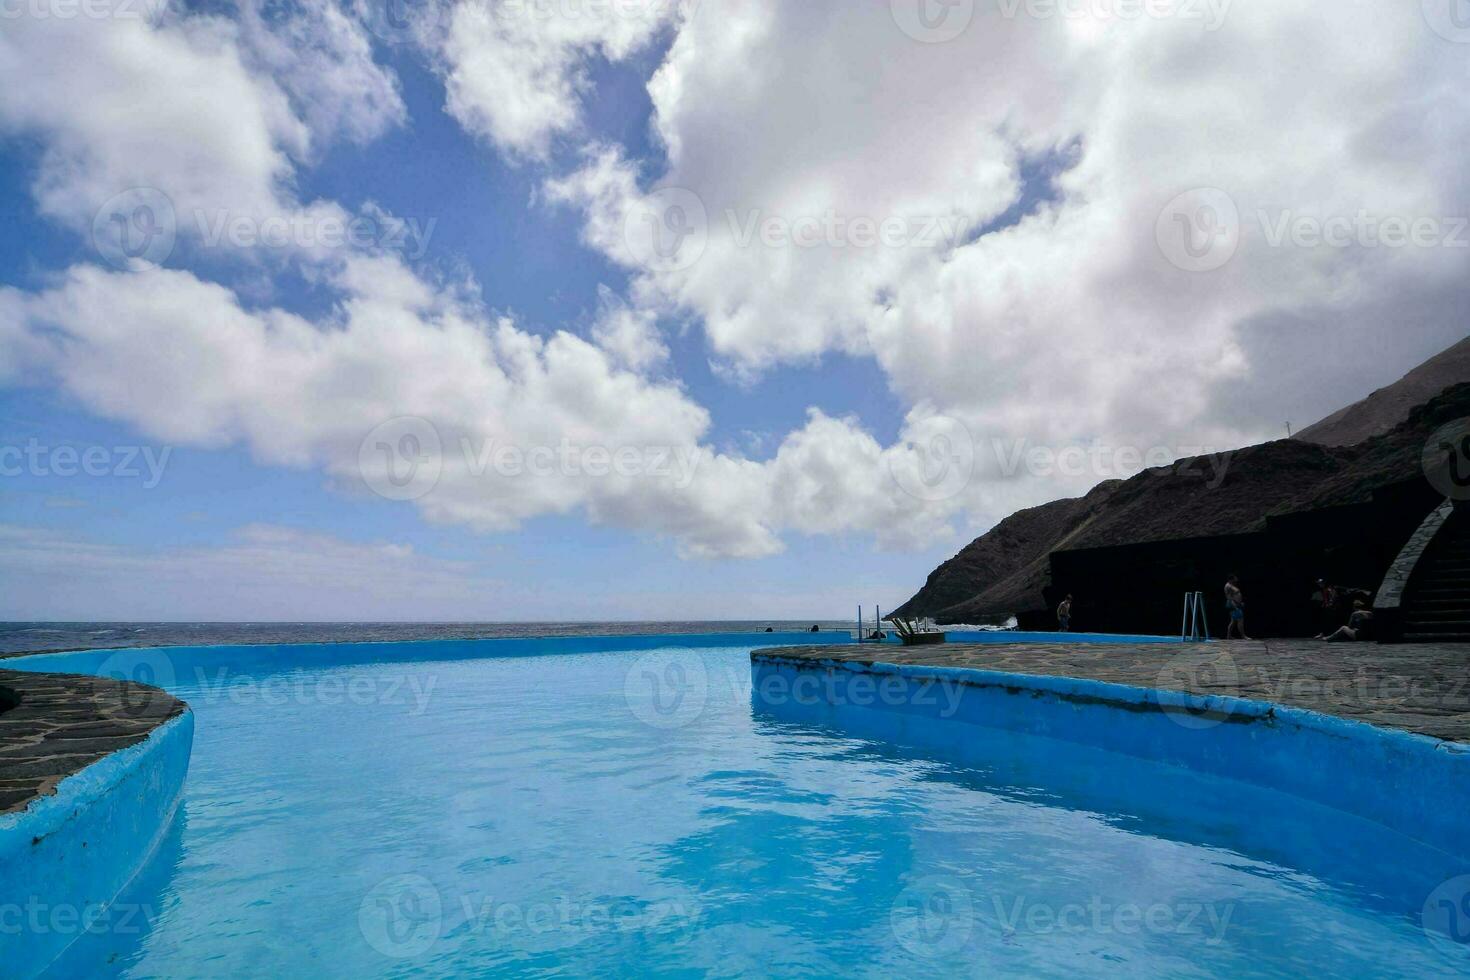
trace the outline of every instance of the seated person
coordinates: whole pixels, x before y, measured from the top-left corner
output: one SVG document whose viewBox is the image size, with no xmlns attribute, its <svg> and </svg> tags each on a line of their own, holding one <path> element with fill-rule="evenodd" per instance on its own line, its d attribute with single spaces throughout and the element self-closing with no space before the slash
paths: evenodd
<svg viewBox="0 0 1470 980">
<path fill-rule="evenodd" d="M 1364 601 L 1360 599 L 1354 601 L 1354 612 L 1350 615 L 1348 624 L 1329 635 L 1320 635 L 1316 638 L 1330 642 L 1348 642 L 1367 639 L 1371 632 L 1373 621 L 1373 614 Z"/>
</svg>

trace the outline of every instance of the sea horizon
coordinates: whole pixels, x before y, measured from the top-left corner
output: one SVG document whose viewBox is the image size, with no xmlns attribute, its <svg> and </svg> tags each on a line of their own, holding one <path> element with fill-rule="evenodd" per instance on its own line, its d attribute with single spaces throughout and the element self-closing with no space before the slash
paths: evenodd
<svg viewBox="0 0 1470 980">
<path fill-rule="evenodd" d="M 354 621 L 0 621 L 0 656 L 120 648 L 377 642 L 400 642 L 572 636 L 684 634 L 805 631 L 815 625 L 822 631 L 855 630 L 856 617 L 848 621 L 826 619 L 714 620 L 594 620 L 466 622 Z"/>
</svg>

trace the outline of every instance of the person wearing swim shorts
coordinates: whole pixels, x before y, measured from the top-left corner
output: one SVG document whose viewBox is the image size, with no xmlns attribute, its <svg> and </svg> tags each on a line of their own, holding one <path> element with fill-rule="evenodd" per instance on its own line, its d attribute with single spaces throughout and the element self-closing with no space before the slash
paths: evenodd
<svg viewBox="0 0 1470 980">
<path fill-rule="evenodd" d="M 1224 591 L 1229 622 L 1225 639 L 1233 639 L 1250 640 L 1245 631 L 1245 605 L 1242 591 L 1239 585 L 1238 575 L 1231 574 L 1228 578 Z"/>
</svg>

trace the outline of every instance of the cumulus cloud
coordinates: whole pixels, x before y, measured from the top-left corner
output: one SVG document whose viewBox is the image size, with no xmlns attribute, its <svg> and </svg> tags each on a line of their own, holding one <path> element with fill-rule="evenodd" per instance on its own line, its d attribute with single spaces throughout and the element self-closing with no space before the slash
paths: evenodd
<svg viewBox="0 0 1470 980">
<path fill-rule="evenodd" d="M 197 274 L 134 261 L 126 273 L 77 264 L 41 292 L 0 290 L 0 377 L 48 377 L 87 407 L 171 443 L 248 447 L 263 464 L 319 468 L 344 492 L 376 491 L 437 521 L 501 532 L 543 515 L 566 514 L 670 538 L 685 555 L 754 557 L 778 552 L 786 535 L 872 533 L 886 546 L 930 544 L 961 513 L 982 526 L 1012 510 L 1134 471 L 1150 450 L 1185 455 L 1275 433 L 1285 386 L 1251 383 L 1296 362 L 1312 391 L 1338 391 L 1338 374 L 1313 371 L 1321 345 L 1382 333 L 1381 317 L 1419 305 L 1397 369 L 1456 337 L 1467 253 L 1446 244 L 1304 246 L 1294 220 L 1451 218 L 1465 211 L 1465 50 L 1432 31 L 1417 10 L 1369 2 L 1175 5 L 1177 15 L 1121 20 L 1067 5 L 982 4 L 975 23 L 941 40 L 874 3 L 834 15 L 820 4 L 746 0 L 736 5 L 524 3 L 455 5 L 429 43 L 454 117 L 471 133 L 521 161 L 548 161 L 559 139 L 578 140 L 593 68 L 672 41 L 649 85 L 661 161 L 635 160 L 620 146 L 585 146 L 579 163 L 544 180 L 545 199 L 584 215 L 583 241 L 631 273 L 625 297 L 604 293 L 589 330 L 538 335 L 481 307 L 472 287 L 440 281 L 368 246 L 292 252 L 340 302 L 324 317 L 252 304 Z M 368 141 L 403 118 L 395 81 L 374 63 L 360 26 L 332 9 L 246 7 L 238 22 L 191 13 L 154 22 L 16 21 L 0 39 L 0 128 L 39 135 L 45 148 L 35 193 L 44 213 L 82 227 L 113 194 L 137 185 L 163 189 L 182 210 L 341 219 L 336 202 L 298 203 L 293 180 L 329 140 Z M 874 358 L 909 411 L 894 445 L 881 445 L 857 419 L 814 411 L 763 460 L 711 448 L 709 413 L 673 378 L 658 324 L 670 315 L 700 323 L 722 368 L 738 378 L 839 352 Z M 1037 465 L 1031 451 L 1130 447 L 1129 464 Z"/>
<path fill-rule="evenodd" d="M 268 3 L 264 0 L 246 0 L 241 4 L 239 23 L 244 46 L 257 70 L 266 73 L 288 93 L 298 113 L 320 144 L 340 137 L 358 144 L 368 143 L 407 119 L 396 76 L 374 61 L 370 36 L 360 20 L 351 17 L 331 2 Z"/>
<path fill-rule="evenodd" d="M 236 243 L 220 231 L 241 220 L 257 231 L 272 221 L 319 227 L 326 223 L 345 224 L 348 214 L 332 202 L 298 203 L 294 190 L 297 167 L 338 137 L 364 143 L 405 118 L 394 77 L 375 64 L 362 26 L 329 5 L 270 5 L 248 2 L 236 18 L 188 13 L 145 16 L 145 4 L 116 3 L 113 16 L 30 16 L 7 18 L 0 39 L 0 133 L 37 135 L 45 147 L 33 190 L 40 212 L 92 237 L 106 254 L 117 221 L 132 240 L 172 246 L 176 236 Z M 296 233 L 302 247 L 311 248 L 310 234 Z"/>
<path fill-rule="evenodd" d="M 53 382 L 98 415 L 121 420 L 162 442 L 209 447 L 245 444 L 266 465 L 321 468 L 346 492 L 376 491 L 391 500 L 413 501 L 430 521 L 505 532 L 534 517 L 580 511 L 592 520 L 670 538 L 687 555 L 755 557 L 780 551 L 782 532 L 837 533 L 875 529 L 897 546 L 925 543 L 944 530 L 945 503 L 910 499 L 903 485 L 889 477 L 884 451 L 852 421 L 814 415 L 766 464 L 715 452 L 705 445 L 709 414 L 673 382 L 651 380 L 626 368 L 627 352 L 615 354 L 565 331 L 544 339 L 484 313 L 464 290 L 425 281 L 392 257 L 353 255 L 331 277 L 342 297 L 339 316 L 316 323 L 279 309 L 247 310 L 229 290 L 184 272 L 153 267 L 124 273 L 77 266 L 54 288 L 34 294 L 0 290 L 0 332 L 25 339 L 18 369 Z"/>
<path fill-rule="evenodd" d="M 1361 378 L 1320 353 L 1322 342 L 1362 346 L 1386 325 L 1365 323 L 1361 311 L 1396 306 L 1415 324 L 1379 383 L 1464 333 L 1442 295 L 1451 286 L 1463 302 L 1468 249 L 1451 242 L 1456 217 L 1465 215 L 1467 171 L 1459 157 L 1468 126 L 1465 48 L 1434 32 L 1415 4 L 1285 2 L 1149 5 L 1163 13 L 1122 20 L 1106 5 L 978 4 L 973 23 L 949 37 L 926 35 L 879 3 L 830 17 L 820 5 L 757 1 L 705 7 L 685 22 L 649 87 L 667 166 L 631 160 L 617 147 L 593 147 L 577 171 L 548 180 L 548 199 L 583 210 L 585 242 L 632 271 L 635 306 L 696 317 L 713 349 L 739 375 L 840 351 L 875 357 L 900 397 L 959 419 L 982 450 L 997 438 L 1010 445 L 1170 447 L 1231 446 L 1278 434 L 1294 406 L 1329 407 L 1362 395 Z M 1084 489 L 1109 471 L 1040 480 L 1006 478 L 987 450 L 967 503 L 986 523 L 1013 507 Z M 1429 221 L 1426 243 L 1390 246 L 1352 234 L 1343 246 L 1304 243 L 1280 230 L 1362 215 L 1374 232 L 1386 221 Z M 1230 402 L 1256 372 L 1279 373 L 1282 362 L 1303 365 L 1302 378 L 1245 408 Z M 1295 318 L 1311 327 L 1264 339 L 1259 324 Z"/>
<path fill-rule="evenodd" d="M 604 286 L 599 289 L 600 310 L 592 329 L 593 340 L 603 349 L 632 371 L 643 372 L 666 361 L 669 355 L 669 350 L 658 330 L 656 314 L 652 310 L 631 308 L 611 290 Z"/>
<path fill-rule="evenodd" d="M 588 3 L 577 0 L 505 0 L 501 2 L 472 2 L 453 5 L 433 45 L 445 75 L 448 111 L 471 132 L 515 157 L 545 157 L 555 137 L 576 132 L 580 124 L 582 95 L 589 89 L 588 70 L 594 57 L 617 63 L 645 48 L 670 25 L 679 21 L 688 0 L 622 0 L 610 3 Z"/>
<path fill-rule="evenodd" d="M 440 283 L 371 246 L 307 247 L 300 242 L 287 256 L 340 299 L 334 314 L 311 321 L 282 308 L 253 305 L 196 273 L 162 267 L 144 253 L 117 271 L 77 264 L 43 291 L 0 290 L 1 376 L 49 379 L 97 414 L 126 422 L 155 439 L 202 447 L 247 446 L 262 464 L 321 468 L 340 489 L 413 501 L 429 520 L 503 532 L 537 516 L 581 512 L 591 520 L 670 538 L 684 555 L 757 557 L 780 551 L 784 532 L 833 534 L 877 530 L 884 541 L 913 546 L 944 532 L 947 504 L 911 500 L 884 468 L 910 449 L 883 450 L 853 419 L 831 419 L 817 412 L 764 463 L 708 447 L 709 414 L 676 382 L 648 377 L 669 360 L 655 311 L 604 291 L 587 340 L 565 331 L 543 338 L 484 311 L 471 284 Z M 190 212 L 264 222 L 277 217 L 319 223 L 346 215 L 334 201 L 297 205 L 291 189 L 295 172 L 325 139 L 368 140 L 402 117 L 396 84 L 373 63 L 360 27 L 333 8 L 247 6 L 236 21 L 198 15 L 112 23 L 26 20 L 0 43 L 0 64 L 22 83 L 0 95 L 0 119 L 10 129 L 38 132 L 47 148 L 37 195 L 45 212 L 80 226 L 121 187 L 161 188 L 185 235 Z M 574 105 L 586 56 L 624 59 L 677 15 L 673 4 L 652 4 L 638 17 L 623 3 L 544 21 L 533 7 L 465 5 L 457 16 L 491 18 L 495 44 L 537 48 L 530 86 Z M 498 106 L 491 137 L 529 151 L 575 118 L 534 106 L 538 130 L 515 129 L 517 108 Z M 399 451 L 433 442 L 435 479 L 421 492 L 399 493 L 398 469 L 413 462 Z M 70 62 L 81 66 L 74 83 L 50 84 Z M 471 27 L 453 21 L 448 43 Z"/>
</svg>

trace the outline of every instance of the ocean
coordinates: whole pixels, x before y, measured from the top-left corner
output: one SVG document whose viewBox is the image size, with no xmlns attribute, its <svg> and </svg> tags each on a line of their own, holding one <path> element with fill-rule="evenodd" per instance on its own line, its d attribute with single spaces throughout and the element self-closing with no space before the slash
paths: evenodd
<svg viewBox="0 0 1470 980">
<path fill-rule="evenodd" d="M 189 623 L 113 622 L 79 623 L 47 622 L 0 622 L 0 655 L 76 650 L 174 646 L 329 643 L 530 637 L 671 634 L 738 632 L 763 633 L 768 627 L 778 632 L 808 630 L 815 624 L 823 631 L 856 629 L 855 621 L 763 620 L 741 621 L 482 623 Z"/>
</svg>

